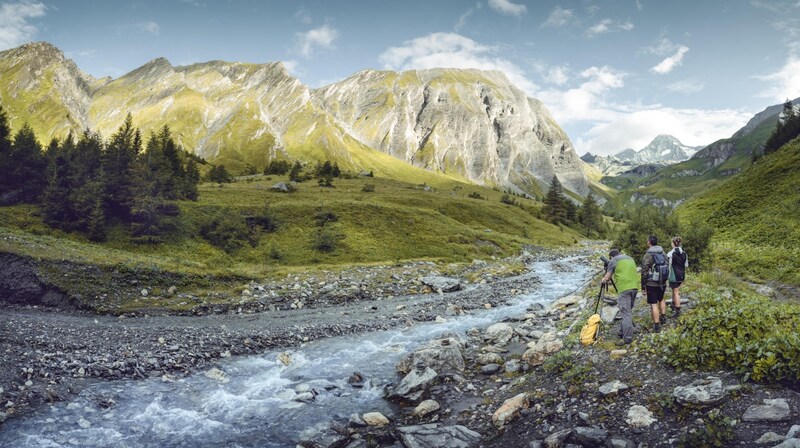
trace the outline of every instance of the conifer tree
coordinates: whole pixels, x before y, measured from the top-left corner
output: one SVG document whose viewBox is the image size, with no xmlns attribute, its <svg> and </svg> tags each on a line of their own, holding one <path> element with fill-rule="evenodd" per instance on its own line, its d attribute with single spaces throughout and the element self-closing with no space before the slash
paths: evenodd
<svg viewBox="0 0 800 448">
<path fill-rule="evenodd" d="M 195 201 L 198 199 L 198 186 L 200 179 L 200 173 L 196 161 L 193 157 L 189 157 L 186 168 L 186 176 L 184 182 L 183 198 L 190 200 Z"/>
<path fill-rule="evenodd" d="M 602 235 L 604 232 L 603 218 L 599 207 L 591 191 L 584 201 L 580 212 L 579 221 L 588 231 L 597 233 Z"/>
<path fill-rule="evenodd" d="M 128 221 L 134 197 L 134 164 L 137 156 L 141 150 L 141 138 L 138 130 L 133 127 L 132 115 L 128 113 L 123 124 L 111 138 L 107 146 L 103 159 L 103 168 L 107 181 L 105 185 L 105 206 L 110 216 Z"/>
<path fill-rule="evenodd" d="M 554 175 L 548 192 L 545 198 L 545 205 L 543 210 L 548 220 L 553 223 L 566 223 L 567 219 L 567 200 L 564 196 L 562 187 L 556 176 Z"/>
<path fill-rule="evenodd" d="M 93 133 L 87 129 L 76 144 L 69 161 L 69 168 L 71 188 L 70 203 L 75 215 L 75 223 L 77 228 L 84 231 L 88 229 L 91 217 L 95 207 L 97 199 L 104 196 L 106 180 L 102 170 L 102 160 L 104 148 L 101 136 L 97 133 Z"/>
<path fill-rule="evenodd" d="M 88 219 L 87 226 L 87 234 L 90 240 L 97 242 L 101 242 L 105 240 L 106 236 L 106 224 L 105 209 L 103 205 L 103 201 L 101 197 L 97 197 L 95 204 Z"/>
<path fill-rule="evenodd" d="M 301 174 L 302 167 L 299 161 L 296 161 L 294 165 L 292 167 L 289 173 L 289 179 L 292 181 L 297 182 L 301 182 L 302 180 L 300 177 L 300 172 Z"/>
<path fill-rule="evenodd" d="M 23 202 L 32 203 L 38 200 L 46 184 L 46 164 L 41 146 L 38 141 L 32 128 L 26 123 L 15 135 L 9 151 L 4 152 L 5 156 L 2 160 L 5 185 L 2 203 L 10 204 Z"/>
<path fill-rule="evenodd" d="M 6 113 L 1 104 L 0 107 L 0 200 L 10 188 L 9 170 L 10 166 L 11 148 L 11 133 Z"/>
<path fill-rule="evenodd" d="M 72 194 L 71 177 L 69 171 L 69 157 L 67 153 L 74 145 L 71 134 L 70 133 L 61 145 L 55 139 L 49 146 L 46 154 L 48 159 L 47 178 L 47 183 L 43 193 L 41 205 L 44 217 L 44 221 L 47 225 L 65 230 L 69 230 L 74 217 L 70 198 Z"/>
</svg>

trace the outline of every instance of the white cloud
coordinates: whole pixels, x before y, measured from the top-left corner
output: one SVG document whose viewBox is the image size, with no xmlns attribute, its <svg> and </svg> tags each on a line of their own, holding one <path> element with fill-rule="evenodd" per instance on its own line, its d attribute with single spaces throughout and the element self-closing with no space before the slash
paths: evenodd
<svg viewBox="0 0 800 448">
<path fill-rule="evenodd" d="M 657 65 L 651 68 L 650 71 L 657 74 L 667 74 L 671 72 L 674 68 L 679 66 L 682 64 L 682 60 L 685 54 L 689 51 L 688 47 L 681 45 L 675 54 L 664 59 Z"/>
<path fill-rule="evenodd" d="M 307 24 L 311 24 L 312 20 L 312 16 L 311 18 L 309 11 L 304 7 L 302 7 L 296 11 L 294 15 L 294 18 L 302 23 Z"/>
<path fill-rule="evenodd" d="M 152 21 L 143 21 L 145 22 L 140 22 L 133 25 L 133 28 L 139 31 L 139 32 L 151 34 L 155 36 L 159 36 L 160 32 L 160 26 L 156 22 Z"/>
<path fill-rule="evenodd" d="M 679 109 L 655 106 L 622 115 L 611 121 L 596 124 L 587 132 L 575 141 L 575 146 L 579 153 L 590 152 L 594 154 L 608 155 L 616 153 L 625 148 L 643 148 L 658 134 L 670 134 L 679 139 L 682 143 L 693 146 L 707 145 L 721 138 L 727 138 L 740 128 L 752 117 L 751 113 L 740 110 L 723 109 L 715 110 L 691 109 Z"/>
<path fill-rule="evenodd" d="M 580 72 L 578 79 L 582 80 L 578 86 L 566 90 L 548 89 L 537 92 L 535 96 L 544 102 L 558 123 L 563 124 L 574 123 L 584 121 L 606 121 L 626 112 L 629 107 L 622 105 L 616 105 L 608 99 L 607 95 L 610 91 L 624 87 L 624 78 L 628 75 L 607 66 L 599 67 L 594 66 Z"/>
<path fill-rule="evenodd" d="M 305 71 L 301 69 L 299 62 L 295 60 L 285 60 L 281 62 L 288 73 L 296 77 L 305 74 Z"/>
<path fill-rule="evenodd" d="M 504 72 L 510 81 L 530 95 L 537 89 L 536 85 L 527 78 L 524 71 L 509 60 L 496 56 L 498 48 L 481 44 L 459 34 L 439 32 L 404 42 L 403 46 L 389 48 L 378 57 L 380 62 L 386 69 L 399 70 L 424 69 L 443 67 L 448 68 L 468 68 L 484 70 L 498 70 Z"/>
<path fill-rule="evenodd" d="M 502 14 L 510 15 L 519 16 L 526 13 L 527 9 L 525 5 L 513 3 L 509 0 L 489 0 L 488 3 L 489 7 L 498 12 Z"/>
<path fill-rule="evenodd" d="M 705 83 L 697 80 L 690 79 L 686 79 L 672 83 L 664 87 L 664 89 L 673 92 L 678 93 L 682 93 L 686 94 L 700 92 L 705 88 Z"/>
<path fill-rule="evenodd" d="M 788 98 L 792 99 L 800 97 L 800 60 L 797 56 L 791 55 L 784 65 L 777 72 L 767 75 L 757 76 L 756 78 L 762 81 L 770 83 L 770 86 L 758 95 L 761 97 L 781 102 Z"/>
<path fill-rule="evenodd" d="M 610 19 L 606 18 L 587 29 L 587 34 L 589 37 L 593 37 L 597 35 L 606 33 L 610 32 L 625 31 L 629 31 L 634 28 L 634 24 L 630 22 L 617 23 Z"/>
<path fill-rule="evenodd" d="M 548 27 L 559 28 L 568 25 L 572 23 L 576 20 L 574 15 L 574 11 L 570 9 L 565 9 L 559 6 L 556 6 L 551 13 L 547 20 L 541 24 L 541 27 Z"/>
<path fill-rule="evenodd" d="M 638 11 L 642 11 L 643 9 L 643 5 L 640 0 L 636 0 L 635 3 Z"/>
<path fill-rule="evenodd" d="M 16 3 L 6 3 L 0 4 L 0 50 L 11 48 L 32 40 L 38 29 L 29 23 L 30 19 L 44 16 L 47 10 L 47 6 L 40 2 L 20 2 Z"/>
<path fill-rule="evenodd" d="M 466 12 L 459 17 L 458 21 L 454 27 L 455 32 L 459 32 L 466 24 L 466 20 L 473 14 L 474 10 L 470 7 Z"/>
<path fill-rule="evenodd" d="M 665 38 L 659 38 L 653 45 L 646 47 L 641 48 L 640 51 L 641 54 L 651 54 L 659 56 L 665 56 L 678 50 L 680 46 L 672 43 L 669 39 Z"/>
<path fill-rule="evenodd" d="M 335 49 L 334 43 L 339 34 L 337 30 L 326 24 L 318 28 L 302 33 L 296 33 L 296 51 L 304 56 L 308 58 L 318 49 Z"/>
<path fill-rule="evenodd" d="M 569 79 L 569 74 L 568 76 L 569 69 L 565 66 L 553 66 L 555 67 L 550 67 L 544 77 L 546 81 L 559 86 L 565 85 Z"/>
</svg>

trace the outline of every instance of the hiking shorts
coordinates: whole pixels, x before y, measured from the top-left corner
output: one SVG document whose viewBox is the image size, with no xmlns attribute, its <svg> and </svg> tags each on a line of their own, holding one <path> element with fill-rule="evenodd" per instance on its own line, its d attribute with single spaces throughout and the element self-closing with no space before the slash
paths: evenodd
<svg viewBox="0 0 800 448">
<path fill-rule="evenodd" d="M 682 281 L 674 282 L 670 281 L 669 283 L 669 287 L 672 289 L 675 289 L 680 288 L 683 282 Z"/>
<path fill-rule="evenodd" d="M 658 286 L 646 286 L 647 298 L 647 304 L 656 304 L 663 300 L 665 291 L 665 289 Z"/>
</svg>

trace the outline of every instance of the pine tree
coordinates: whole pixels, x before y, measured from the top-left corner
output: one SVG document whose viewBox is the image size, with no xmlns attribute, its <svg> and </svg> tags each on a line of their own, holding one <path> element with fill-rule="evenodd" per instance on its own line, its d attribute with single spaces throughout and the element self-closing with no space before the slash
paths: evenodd
<svg viewBox="0 0 800 448">
<path fill-rule="evenodd" d="M 104 147 L 101 136 L 97 133 L 93 133 L 87 129 L 75 146 L 69 162 L 69 168 L 71 188 L 70 202 L 75 214 L 75 223 L 77 228 L 84 231 L 89 228 L 90 220 L 98 198 L 104 197 L 106 179 L 103 175 L 102 162 Z"/>
<path fill-rule="evenodd" d="M 87 228 L 87 235 L 91 241 L 100 242 L 104 241 L 106 237 L 106 225 L 105 210 L 102 198 L 98 197 L 92 210 L 91 214 L 88 219 Z"/>
<path fill-rule="evenodd" d="M 200 179 L 200 173 L 195 159 L 189 156 L 186 168 L 186 176 L 184 182 L 183 198 L 194 201 L 197 201 L 199 195 L 198 190 L 198 186 Z"/>
<path fill-rule="evenodd" d="M 294 165 L 292 167 L 289 173 L 289 179 L 292 181 L 297 182 L 301 182 L 302 180 L 300 176 L 301 171 L 302 167 L 299 161 L 296 161 Z"/>
<path fill-rule="evenodd" d="M 548 192 L 545 198 L 545 204 L 543 211 L 548 220 L 553 223 L 566 223 L 567 219 L 567 200 L 564 196 L 562 187 L 556 176 L 554 175 Z"/>
<path fill-rule="evenodd" d="M 107 181 L 105 185 L 105 206 L 110 216 L 125 220 L 129 219 L 134 196 L 134 164 L 137 156 L 141 150 L 141 137 L 138 130 L 133 127 L 132 115 L 128 113 L 123 124 L 111 138 L 107 146 L 103 159 L 103 168 Z"/>
<path fill-rule="evenodd" d="M 74 218 L 70 197 L 72 193 L 69 169 L 69 157 L 67 152 L 73 145 L 71 133 L 61 145 L 56 141 L 50 143 L 46 156 L 48 160 L 47 177 L 47 184 L 43 192 L 41 205 L 44 217 L 44 221 L 47 225 L 65 230 L 69 230 Z"/>
<path fill-rule="evenodd" d="M 46 163 L 42 149 L 31 127 L 26 123 L 14 136 L 10 149 L 2 159 L 4 179 L 4 192 L 2 196 L 2 203 L 7 204 L 36 202 L 44 189 L 46 182 Z"/>
<path fill-rule="evenodd" d="M 209 182 L 224 183 L 228 183 L 232 181 L 232 178 L 228 172 L 224 165 L 218 165 L 211 168 L 207 174 L 207 179 Z"/>
<path fill-rule="evenodd" d="M 11 133 L 6 113 L 1 104 L 0 106 L 0 204 L 3 202 L 2 199 L 10 188 L 11 183 L 9 178 L 10 174 L 11 160 Z"/>
<path fill-rule="evenodd" d="M 601 235 L 604 233 L 604 227 L 602 214 L 598 205 L 591 191 L 584 201 L 580 211 L 579 222 L 590 232 L 595 232 Z"/>
</svg>

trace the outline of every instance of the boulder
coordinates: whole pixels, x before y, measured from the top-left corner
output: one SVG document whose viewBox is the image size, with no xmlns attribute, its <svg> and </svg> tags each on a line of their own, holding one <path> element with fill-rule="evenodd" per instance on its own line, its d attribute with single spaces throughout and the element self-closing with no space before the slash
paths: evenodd
<svg viewBox="0 0 800 448">
<path fill-rule="evenodd" d="M 497 427 L 501 427 L 514 418 L 519 415 L 520 410 L 529 407 L 529 400 L 527 394 L 522 393 L 505 401 L 495 412 L 492 417 L 493 424 Z"/>
<path fill-rule="evenodd" d="M 598 390 L 603 396 L 607 396 L 611 395 L 616 394 L 629 388 L 626 384 L 623 383 L 618 380 L 613 380 L 615 381 L 608 382 L 600 386 Z"/>
<path fill-rule="evenodd" d="M 408 373 L 394 390 L 388 396 L 389 399 L 397 399 L 415 402 L 419 401 L 436 378 L 438 373 L 429 367 L 420 365 L 421 369 L 416 369 Z"/>
<path fill-rule="evenodd" d="M 793 425 L 787 433 L 785 437 L 788 439 L 795 438 L 799 435 L 800 435 L 800 425 Z"/>
<path fill-rule="evenodd" d="M 792 439 L 787 439 L 782 442 L 779 444 L 774 446 L 773 448 L 800 448 L 800 439 L 796 438 L 790 438 Z"/>
<path fill-rule="evenodd" d="M 489 326 L 486 330 L 485 335 L 486 339 L 499 346 L 505 346 L 510 340 L 514 333 L 512 326 L 506 323 L 499 323 Z"/>
<path fill-rule="evenodd" d="M 629 439 L 619 436 L 612 436 L 609 441 L 609 448 L 636 448 L 636 443 Z"/>
<path fill-rule="evenodd" d="M 358 428 L 367 426 L 367 424 L 359 414 L 355 413 L 350 416 L 348 424 L 349 427 Z"/>
<path fill-rule="evenodd" d="M 611 324 L 615 319 L 620 309 L 616 306 L 604 305 L 601 310 L 601 315 L 602 321 L 606 324 Z"/>
<path fill-rule="evenodd" d="M 406 448 L 467 448 L 472 446 L 481 439 L 481 435 L 463 426 L 458 425 L 452 426 L 445 426 L 438 424 L 425 424 L 420 425 L 401 427 L 397 428 L 397 433 L 402 444 Z"/>
<path fill-rule="evenodd" d="M 289 185 L 283 182 L 278 182 L 270 187 L 270 189 L 274 191 L 286 193 L 291 192 L 291 189 Z"/>
<path fill-rule="evenodd" d="M 578 295 L 568 295 L 557 300 L 551 304 L 550 309 L 563 309 L 577 304 L 582 298 Z"/>
<path fill-rule="evenodd" d="M 389 424 L 389 419 L 379 412 L 371 412 L 363 414 L 362 418 L 365 423 L 369 426 L 381 427 L 385 426 Z"/>
<path fill-rule="evenodd" d="M 556 339 L 554 334 L 552 339 L 547 336 L 553 333 L 547 333 L 540 338 L 537 342 L 522 355 L 522 360 L 527 362 L 531 365 L 536 366 L 543 364 L 547 355 L 560 351 L 563 347 L 563 343 L 560 339 Z"/>
<path fill-rule="evenodd" d="M 697 380 L 686 386 L 679 386 L 674 388 L 673 395 L 677 402 L 682 405 L 699 408 L 711 406 L 718 404 L 723 401 L 726 396 L 726 392 L 721 380 L 717 377 L 708 377 L 704 379 Z"/>
<path fill-rule="evenodd" d="M 646 407 L 639 405 L 633 405 L 628 411 L 626 418 L 626 423 L 633 428 L 643 428 L 649 426 L 656 421 L 652 413 Z"/>
<path fill-rule="evenodd" d="M 437 401 L 428 399 L 430 400 L 425 400 L 420 403 L 413 411 L 413 415 L 420 417 L 422 417 L 426 415 L 436 411 L 440 409 L 440 405 Z"/>
<path fill-rule="evenodd" d="M 610 435 L 609 431 L 601 429 L 586 427 L 576 427 L 567 440 L 582 447 L 604 447 Z"/>
<path fill-rule="evenodd" d="M 451 371 L 463 372 L 465 365 L 463 354 L 463 345 L 455 338 L 443 338 L 433 340 L 426 344 L 418 348 L 400 361 L 395 367 L 398 372 L 406 374 L 420 364 L 430 367 L 438 372 Z"/>
<path fill-rule="evenodd" d="M 512 359 L 513 360 L 509 360 L 505 363 L 504 368 L 507 373 L 516 373 L 520 371 L 521 370 L 521 366 L 518 360 Z"/>
<path fill-rule="evenodd" d="M 493 364 L 488 364 L 481 367 L 480 369 L 480 373 L 484 375 L 492 375 L 499 372 L 500 371 L 502 367 L 498 364 L 497 364 L 491 363 Z"/>
<path fill-rule="evenodd" d="M 225 372 L 217 368 L 213 368 L 203 373 L 206 377 L 217 381 L 221 383 L 228 383 L 230 380 Z"/>
<path fill-rule="evenodd" d="M 461 282 L 459 279 L 441 276 L 430 276 L 421 278 L 420 281 L 425 285 L 429 286 L 433 291 L 450 292 L 461 290 Z"/>
<path fill-rule="evenodd" d="M 755 422 L 770 421 L 774 422 L 781 421 L 785 421 L 791 419 L 791 411 L 789 405 L 786 400 L 782 398 L 776 399 L 763 399 L 764 405 L 754 405 L 749 407 L 743 414 L 742 421 Z"/>
</svg>

